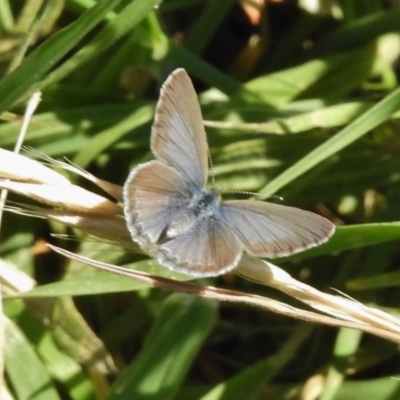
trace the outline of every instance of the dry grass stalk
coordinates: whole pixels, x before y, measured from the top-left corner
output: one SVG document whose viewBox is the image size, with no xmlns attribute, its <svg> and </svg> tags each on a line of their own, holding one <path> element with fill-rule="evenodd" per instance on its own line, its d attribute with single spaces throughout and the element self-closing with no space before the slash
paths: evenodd
<svg viewBox="0 0 400 400">
<path fill-rule="evenodd" d="M 250 256 L 244 255 L 235 273 L 245 278 L 277 289 L 299 300 L 318 311 L 314 312 L 296 308 L 275 300 L 246 293 L 176 281 L 96 261 L 50 246 L 54 250 L 66 256 L 94 267 L 131 278 L 153 286 L 165 288 L 221 301 L 238 302 L 255 305 L 286 316 L 332 326 L 355 328 L 400 343 L 400 320 L 380 310 L 366 306 L 343 296 L 323 293 L 293 278 L 280 268 L 270 263 Z M 103 197 L 71 184 L 65 177 L 38 162 L 25 157 L 23 172 L 18 166 L 22 156 L 7 151 L 6 157 L 10 162 L 0 164 L 0 187 L 19 193 L 56 208 L 36 208 L 24 209 L 20 207 L 5 207 L 8 211 L 55 220 L 114 242 L 123 247 L 139 251 L 137 247 L 131 240 L 124 223 L 120 206 Z M 54 165 L 77 173 L 96 183 L 109 193 L 114 193 L 116 198 L 120 198 L 120 187 L 97 179 L 91 175 L 69 164 L 61 163 L 57 161 Z M 47 165 L 52 163 L 51 158 L 44 156 Z"/>
</svg>

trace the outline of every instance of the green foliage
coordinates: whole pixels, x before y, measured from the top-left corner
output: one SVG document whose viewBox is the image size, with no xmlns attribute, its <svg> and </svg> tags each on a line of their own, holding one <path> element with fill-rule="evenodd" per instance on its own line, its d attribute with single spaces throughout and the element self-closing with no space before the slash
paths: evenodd
<svg viewBox="0 0 400 400">
<path fill-rule="evenodd" d="M 174 68 L 185 67 L 196 85 L 205 120 L 214 122 L 207 129 L 216 183 L 224 192 L 241 191 L 260 192 L 264 198 L 279 193 L 285 203 L 319 212 L 339 225 L 336 235 L 327 244 L 279 262 L 294 277 L 326 292 L 335 287 L 361 302 L 399 314 L 400 276 L 396 269 L 399 256 L 400 165 L 398 60 L 400 53 L 400 9 L 383 0 L 323 2 L 331 6 L 312 15 L 306 8 L 306 1 L 267 2 L 263 14 L 245 2 L 210 0 L 74 0 L 42 2 L 38 0 L 0 0 L 0 113 L 0 147 L 12 149 L 19 132 L 24 103 L 35 90 L 41 90 L 43 100 L 32 119 L 25 143 L 53 157 L 67 157 L 98 177 L 122 185 L 131 167 L 149 158 L 149 136 L 154 107 L 160 85 Z M 398 346 L 358 332 L 306 325 L 245 306 L 219 304 L 181 294 L 173 294 L 83 266 L 49 252 L 43 246 L 44 239 L 94 259 L 178 279 L 190 279 L 169 271 L 140 254 L 126 254 L 118 246 L 102 243 L 57 223 L 34 220 L 24 216 L 5 214 L 1 229 L 0 253 L 3 260 L 11 263 L 39 283 L 33 290 L 4 299 L 6 360 L 5 369 L 6 390 L 16 399 L 258 399 L 294 399 L 316 392 L 324 399 L 394 399 L 399 397 L 398 364 Z M 223 277 L 202 282 L 282 299 L 282 295 L 237 277 Z M 50 238 L 50 233 L 74 235 L 76 242 Z"/>
</svg>

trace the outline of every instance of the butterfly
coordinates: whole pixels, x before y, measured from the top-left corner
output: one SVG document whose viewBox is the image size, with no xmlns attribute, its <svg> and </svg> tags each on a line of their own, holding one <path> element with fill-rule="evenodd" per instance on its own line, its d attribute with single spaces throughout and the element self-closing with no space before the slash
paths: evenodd
<svg viewBox="0 0 400 400">
<path fill-rule="evenodd" d="M 156 258 L 160 264 L 174 271 L 188 274 L 197 277 L 217 276 L 228 272 L 237 267 L 244 251 L 252 256 L 272 258 L 287 256 L 322 244 L 333 234 L 335 227 L 330 221 L 314 213 L 287 206 L 253 200 L 238 200 L 222 201 L 220 194 L 216 189 L 206 187 L 208 172 L 208 146 L 200 108 L 192 82 L 184 69 L 176 69 L 167 79 L 161 89 L 151 133 L 151 148 L 156 160 L 137 165 L 130 173 L 124 185 L 123 193 L 124 213 L 127 227 L 133 240 L 146 252 Z"/>
</svg>

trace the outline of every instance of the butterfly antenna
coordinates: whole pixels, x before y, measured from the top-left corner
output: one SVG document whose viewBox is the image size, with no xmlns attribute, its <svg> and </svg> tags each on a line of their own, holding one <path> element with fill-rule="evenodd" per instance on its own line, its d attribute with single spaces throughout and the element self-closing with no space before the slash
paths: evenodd
<svg viewBox="0 0 400 400">
<path fill-rule="evenodd" d="M 266 199 L 271 200 L 269 199 L 277 200 L 283 202 L 284 200 L 285 199 L 281 196 L 277 195 L 272 195 L 265 198 Z"/>
<path fill-rule="evenodd" d="M 262 194 L 253 192 L 245 191 L 234 191 L 232 192 L 225 192 L 223 193 L 234 194 L 242 194 L 257 197 L 263 197 L 263 201 L 264 200 L 277 200 L 282 201 L 285 199 L 281 196 L 277 195 L 272 195 L 264 198 Z"/>
<path fill-rule="evenodd" d="M 210 168 L 211 175 L 213 187 L 215 188 L 216 187 L 215 178 L 213 163 L 212 160 L 210 152 L 208 155 Z"/>
</svg>

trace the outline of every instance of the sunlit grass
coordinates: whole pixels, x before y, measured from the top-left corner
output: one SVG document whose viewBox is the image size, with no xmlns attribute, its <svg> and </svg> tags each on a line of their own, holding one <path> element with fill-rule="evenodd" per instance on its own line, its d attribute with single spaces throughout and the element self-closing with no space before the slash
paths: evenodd
<svg viewBox="0 0 400 400">
<path fill-rule="evenodd" d="M 400 176 L 397 67 L 400 19 L 398 7 L 388 8 L 379 0 L 364 2 L 349 0 L 312 15 L 288 2 L 269 2 L 266 10 L 255 9 L 250 2 L 216 2 L 176 0 L 86 1 L 46 2 L 42 9 L 38 1 L 0 1 L 0 62 L 3 79 L 0 83 L 0 148 L 12 150 L 20 131 L 25 102 L 36 89 L 42 90 L 42 101 L 31 120 L 25 143 L 53 158 L 67 157 L 91 173 L 88 180 L 70 170 L 56 168 L 60 175 L 42 176 L 44 170 L 5 152 L 0 154 L 2 186 L 21 195 L 9 194 L 8 211 L 3 217 L 0 245 L 3 295 L 20 297 L 4 301 L 5 392 L 14 399 L 121 399 L 126 398 L 145 399 L 288 399 L 318 393 L 321 399 L 371 398 L 378 400 L 395 396 L 398 389 L 398 344 L 368 334 L 301 322 L 288 316 L 314 321 L 315 308 L 332 314 L 332 303 L 320 303 L 338 298 L 347 319 L 354 308 L 373 325 L 385 317 L 384 335 L 397 330 L 400 275 L 397 271 L 399 229 Z M 253 299 L 264 298 L 277 309 L 224 302 L 177 293 L 193 286 L 140 253 L 127 234 L 120 211 L 118 192 L 132 166 L 152 158 L 149 149 L 150 126 L 160 85 L 175 67 L 184 67 L 194 80 L 205 119 L 217 186 L 227 193 L 240 190 L 282 195 L 284 204 L 298 206 L 324 215 L 340 227 L 330 242 L 288 260 L 275 261 L 282 269 L 253 270 L 255 283 L 236 275 L 197 281 L 193 293 L 208 286 L 227 296 L 228 290 Z M 47 242 L 96 261 L 140 271 L 172 286 L 151 287 L 146 283 L 100 271 L 50 251 Z M 287 316 L 271 313 L 282 306 Z M 335 309 L 338 326 L 343 316 Z M 37 11 L 38 24 L 30 25 Z M 376 307 L 394 316 L 393 320 Z"/>
</svg>

